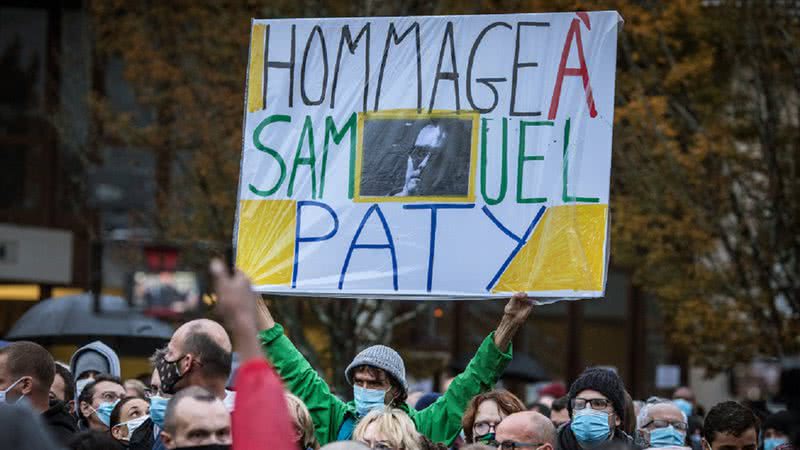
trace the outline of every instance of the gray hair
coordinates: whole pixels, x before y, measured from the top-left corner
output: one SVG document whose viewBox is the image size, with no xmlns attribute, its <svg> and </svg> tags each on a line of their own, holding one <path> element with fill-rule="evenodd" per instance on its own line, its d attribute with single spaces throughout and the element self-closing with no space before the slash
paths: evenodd
<svg viewBox="0 0 800 450">
<path fill-rule="evenodd" d="M 650 411 L 653 406 L 666 404 L 674 406 L 680 413 L 683 418 L 684 422 L 688 423 L 687 415 L 677 407 L 672 400 L 658 397 L 650 397 L 641 408 L 637 418 L 637 429 L 641 429 L 644 425 L 648 423 L 650 418 Z"/>
</svg>

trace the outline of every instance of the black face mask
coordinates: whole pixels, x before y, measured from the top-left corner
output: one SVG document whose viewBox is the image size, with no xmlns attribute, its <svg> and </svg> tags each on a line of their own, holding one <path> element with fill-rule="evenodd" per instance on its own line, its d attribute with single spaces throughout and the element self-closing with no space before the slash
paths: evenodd
<svg viewBox="0 0 800 450">
<path fill-rule="evenodd" d="M 173 450 L 230 450 L 232 445 L 226 444 L 209 444 L 211 445 L 206 445 L 187 447 L 177 447 Z"/>
<path fill-rule="evenodd" d="M 134 431 L 130 438 L 128 445 L 131 450 L 151 450 L 154 442 L 153 427 L 153 423 L 151 419 L 148 419 Z"/>
<path fill-rule="evenodd" d="M 156 362 L 156 366 L 161 382 L 161 391 L 167 394 L 173 395 L 176 393 L 175 386 L 186 374 L 180 374 L 179 363 L 185 355 L 179 358 L 175 361 L 166 361 L 166 354 L 162 354 Z"/>
</svg>

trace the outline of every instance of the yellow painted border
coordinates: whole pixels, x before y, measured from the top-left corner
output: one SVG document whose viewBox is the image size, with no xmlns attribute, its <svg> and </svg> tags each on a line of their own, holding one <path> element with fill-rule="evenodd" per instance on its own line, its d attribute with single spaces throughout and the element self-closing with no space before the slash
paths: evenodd
<svg viewBox="0 0 800 450">
<path fill-rule="evenodd" d="M 466 111 L 436 110 L 418 113 L 416 109 L 397 109 L 373 112 L 358 113 L 358 130 L 354 174 L 354 196 L 353 201 L 358 203 L 399 202 L 407 203 L 418 202 L 466 202 L 473 203 L 475 199 L 475 178 L 476 174 L 479 125 L 480 114 L 476 111 Z M 472 121 L 470 160 L 470 172 L 468 186 L 468 192 L 466 196 L 412 196 L 402 197 L 360 196 L 360 184 L 362 165 L 362 152 L 364 125 L 365 120 L 384 120 L 401 119 L 420 120 L 429 118 L 442 118 L 468 120 Z"/>
</svg>

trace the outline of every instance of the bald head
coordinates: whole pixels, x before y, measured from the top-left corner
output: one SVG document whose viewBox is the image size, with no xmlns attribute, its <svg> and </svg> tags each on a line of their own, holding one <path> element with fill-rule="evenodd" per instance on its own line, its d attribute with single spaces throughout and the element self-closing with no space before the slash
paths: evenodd
<svg viewBox="0 0 800 450">
<path fill-rule="evenodd" d="M 225 351 L 231 352 L 232 348 L 230 339 L 224 328 L 218 323 L 212 320 L 206 319 L 197 319 L 186 323 L 177 329 L 174 333 L 171 342 L 180 345 L 184 343 L 187 337 L 200 333 L 206 334 L 209 338 Z"/>
<path fill-rule="evenodd" d="M 509 415 L 496 427 L 496 440 L 500 443 L 508 441 L 547 444 L 552 448 L 555 446 L 555 429 L 552 423 L 548 418 L 537 412 L 533 411 L 524 411 Z"/>
<path fill-rule="evenodd" d="M 198 319 L 186 323 L 177 329 L 173 335 L 167 347 L 167 361 L 178 361 L 186 355 L 191 355 L 193 361 L 199 362 L 199 367 L 195 370 L 202 375 L 204 379 L 227 380 L 231 369 L 231 341 L 226 331 L 219 323 L 206 319 Z M 206 382 L 201 385 L 211 388 Z M 186 368 L 180 371 L 185 372 Z"/>
</svg>

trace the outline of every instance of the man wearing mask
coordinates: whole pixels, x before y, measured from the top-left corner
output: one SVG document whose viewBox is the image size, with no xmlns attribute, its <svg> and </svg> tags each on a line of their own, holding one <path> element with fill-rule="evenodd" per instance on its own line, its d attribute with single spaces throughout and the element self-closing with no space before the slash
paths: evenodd
<svg viewBox="0 0 800 450">
<path fill-rule="evenodd" d="M 353 387 L 355 400 L 347 403 L 334 396 L 325 382 L 283 333 L 283 328 L 275 322 L 264 302 L 254 298 L 258 307 L 259 338 L 263 349 L 289 390 L 303 401 L 311 412 L 321 446 L 333 441 L 351 439 L 356 423 L 370 411 L 389 405 L 402 410 L 411 418 L 419 432 L 433 441 L 450 445 L 461 431 L 461 419 L 468 402 L 476 395 L 492 389 L 511 358 L 511 339 L 530 314 L 534 303 L 524 294 L 515 294 L 506 306 L 504 315 L 496 331 L 486 338 L 463 373 L 455 378 L 445 393 L 438 401 L 421 411 L 412 410 L 405 402 L 408 390 L 403 359 L 391 348 L 380 345 L 370 347 L 357 354 L 343 375 Z"/>
<path fill-rule="evenodd" d="M 703 450 L 757 450 L 758 443 L 759 420 L 751 410 L 734 401 L 726 401 L 713 407 L 706 416 L 703 427 Z"/>
<path fill-rule="evenodd" d="M 41 414 L 42 419 L 47 425 L 51 435 L 56 441 L 65 445 L 77 431 L 75 421 L 70 415 L 64 402 L 60 400 L 55 400 L 51 403 L 49 397 L 50 390 L 55 374 L 55 363 L 49 352 L 39 345 L 32 342 L 21 341 L 12 343 L 0 350 L 0 402 L 13 404 L 18 403 L 26 403 L 35 411 Z"/>
<path fill-rule="evenodd" d="M 231 341 L 225 330 L 219 323 L 206 319 L 199 319 L 188 322 L 177 329 L 174 333 L 164 353 L 159 353 L 155 362 L 160 381 L 160 386 L 163 393 L 172 395 L 189 386 L 198 386 L 205 389 L 223 401 L 229 412 L 233 409 L 234 393 L 225 389 L 231 368 Z"/>
<path fill-rule="evenodd" d="M 109 375 L 100 374 L 83 389 L 77 403 L 77 408 L 80 428 L 106 432 L 109 428 L 111 413 L 119 400 L 125 399 L 125 390 L 120 379 Z"/>
<path fill-rule="evenodd" d="M 596 368 L 590 368 L 585 370 L 571 386 L 568 395 L 569 401 L 567 406 L 571 420 L 568 426 L 561 427 L 558 433 L 558 450 L 585 450 L 613 440 L 623 445 L 636 448 L 631 437 L 622 430 L 622 425 L 625 420 L 625 389 L 623 383 L 616 373 L 608 369 Z"/>
<path fill-rule="evenodd" d="M 210 392 L 198 386 L 191 386 L 180 391 L 171 399 L 168 405 L 161 438 L 166 448 L 176 450 L 201 447 L 205 450 L 223 450 L 230 449 L 232 441 L 231 434 L 231 418 L 223 402 L 216 396 Z"/>
<path fill-rule="evenodd" d="M 84 388 L 100 374 L 106 374 L 115 377 L 120 377 L 121 373 L 119 358 L 117 354 L 108 346 L 100 341 L 95 341 L 79 349 L 73 354 L 70 360 L 70 371 L 76 383 L 75 396 L 75 407 L 77 408 L 78 402 L 78 398 Z"/>
<path fill-rule="evenodd" d="M 69 368 L 66 364 L 56 361 L 55 366 L 55 376 L 52 384 L 50 388 L 49 396 L 51 404 L 52 403 L 57 400 L 64 402 L 70 414 L 74 414 L 75 399 L 75 384 L 72 375 L 69 371 Z"/>
<path fill-rule="evenodd" d="M 644 446 L 650 448 L 675 447 L 685 447 L 688 428 L 688 420 L 685 414 L 671 401 L 664 399 L 654 398 L 649 400 L 641 409 L 637 421 L 637 426 L 639 437 Z"/>
</svg>

